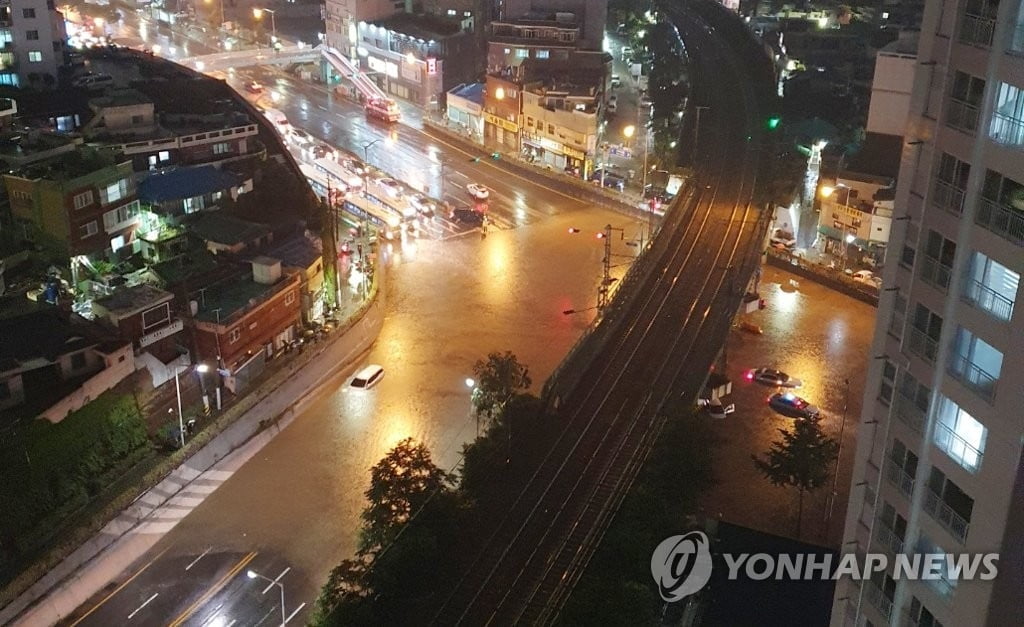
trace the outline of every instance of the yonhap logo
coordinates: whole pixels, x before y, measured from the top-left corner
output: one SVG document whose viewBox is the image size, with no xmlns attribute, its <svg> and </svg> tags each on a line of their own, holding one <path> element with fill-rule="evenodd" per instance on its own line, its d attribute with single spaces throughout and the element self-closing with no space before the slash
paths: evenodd
<svg viewBox="0 0 1024 627">
<path fill-rule="evenodd" d="M 665 539 L 655 549 L 651 559 L 651 572 L 658 586 L 662 599 L 667 602 L 676 602 L 701 590 L 709 581 L 712 569 L 712 562 L 708 537 L 701 531 L 692 531 L 683 535 L 676 535 Z"/>
</svg>

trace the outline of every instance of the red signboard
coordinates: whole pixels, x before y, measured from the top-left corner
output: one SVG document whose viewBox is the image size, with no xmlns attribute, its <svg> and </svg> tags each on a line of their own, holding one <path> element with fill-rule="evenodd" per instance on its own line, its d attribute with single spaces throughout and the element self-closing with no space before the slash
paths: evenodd
<svg viewBox="0 0 1024 627">
<path fill-rule="evenodd" d="M 427 70 L 430 75 L 436 74 L 437 70 L 436 63 L 436 59 L 432 58 L 429 58 L 426 60 L 427 64 Z"/>
</svg>

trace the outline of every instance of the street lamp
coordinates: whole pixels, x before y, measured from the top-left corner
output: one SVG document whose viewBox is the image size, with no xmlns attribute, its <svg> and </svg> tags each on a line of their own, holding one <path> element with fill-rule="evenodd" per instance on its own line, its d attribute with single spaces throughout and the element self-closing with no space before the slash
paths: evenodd
<svg viewBox="0 0 1024 627">
<path fill-rule="evenodd" d="M 276 34 L 276 19 L 275 15 L 276 11 L 271 9 L 256 7 L 252 9 L 253 15 L 256 20 L 261 20 L 263 13 L 265 12 L 271 14 L 272 28 L 272 37 L 271 41 L 272 45 L 276 43 L 277 39 Z"/>
<path fill-rule="evenodd" d="M 821 187 L 821 196 L 826 199 L 832 197 L 837 190 L 837 188 L 842 188 L 846 190 L 842 206 L 848 206 L 850 195 L 852 191 L 852 188 L 844 184 L 840 183 L 834 187 L 826 185 Z"/>
<path fill-rule="evenodd" d="M 208 365 L 204 363 L 201 363 L 196 366 L 196 371 L 198 374 L 201 385 L 204 408 L 207 412 L 210 408 L 209 399 L 205 382 L 205 376 L 203 376 L 211 370 Z"/>
<path fill-rule="evenodd" d="M 177 407 L 177 411 L 179 422 L 179 433 L 180 445 L 183 449 L 185 445 L 185 433 L 182 408 L 181 392 L 180 388 L 179 375 L 189 369 L 190 365 L 185 365 L 175 364 L 174 369 L 174 373 Z M 196 367 L 198 372 L 206 372 L 207 368 L 203 363 Z M 204 388 L 204 398 L 205 396 L 205 386 Z"/>
<path fill-rule="evenodd" d="M 849 246 L 854 243 L 856 239 L 855 235 L 851 233 L 847 233 L 844 239 L 842 271 L 845 273 L 849 255 Z"/>
<path fill-rule="evenodd" d="M 247 570 L 247 577 L 250 579 L 260 578 L 278 587 L 280 591 L 281 605 L 281 626 L 285 627 L 287 620 L 287 616 L 285 606 L 285 593 L 283 584 L 279 581 L 265 576 L 251 569 Z"/>
</svg>

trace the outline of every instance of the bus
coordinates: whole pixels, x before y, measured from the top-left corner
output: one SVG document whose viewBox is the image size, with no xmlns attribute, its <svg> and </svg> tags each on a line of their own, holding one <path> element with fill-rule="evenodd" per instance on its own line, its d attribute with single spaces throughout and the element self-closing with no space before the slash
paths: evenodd
<svg viewBox="0 0 1024 627">
<path fill-rule="evenodd" d="M 374 118 L 387 122 L 397 122 L 400 118 L 400 112 L 396 102 L 390 99 L 375 98 L 369 100 L 365 106 L 365 112 L 367 117 Z"/>
<path fill-rule="evenodd" d="M 319 173 L 314 167 L 304 163 L 300 163 L 299 166 L 302 173 L 305 177 L 316 195 L 321 199 L 334 203 L 341 202 L 345 196 L 345 191 L 328 182 L 328 178 L 323 174 Z M 328 198 L 328 190 L 330 190 L 330 198 Z"/>
<path fill-rule="evenodd" d="M 300 169 L 319 198 L 327 201 L 329 188 L 331 192 L 331 199 L 333 203 L 343 202 L 342 207 L 350 213 L 361 219 L 365 217 L 369 221 L 378 227 L 384 230 L 387 236 L 401 225 L 401 215 L 388 207 L 380 205 L 361 197 L 357 194 L 346 194 L 332 183 L 329 184 L 329 180 L 327 176 L 308 164 L 300 164 Z"/>
<path fill-rule="evenodd" d="M 314 159 L 313 166 L 317 172 L 331 180 L 332 184 L 339 187 L 343 186 L 347 189 L 361 189 L 363 182 L 361 178 L 343 167 L 334 160 L 326 158 Z"/>
</svg>

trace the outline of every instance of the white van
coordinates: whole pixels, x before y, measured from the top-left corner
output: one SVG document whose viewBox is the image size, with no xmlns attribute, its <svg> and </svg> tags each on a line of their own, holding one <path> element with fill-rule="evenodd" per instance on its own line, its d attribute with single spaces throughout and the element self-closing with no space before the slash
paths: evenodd
<svg viewBox="0 0 1024 627">
<path fill-rule="evenodd" d="M 360 389 L 367 389 L 373 387 L 384 376 L 384 371 L 382 366 L 373 364 L 365 367 L 357 373 L 351 382 L 350 387 Z"/>
</svg>

